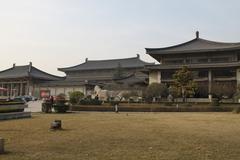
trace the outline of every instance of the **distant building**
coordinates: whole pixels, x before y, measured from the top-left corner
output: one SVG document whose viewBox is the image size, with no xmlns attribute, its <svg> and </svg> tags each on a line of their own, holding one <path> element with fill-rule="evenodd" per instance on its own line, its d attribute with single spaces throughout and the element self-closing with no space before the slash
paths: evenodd
<svg viewBox="0 0 240 160">
<path fill-rule="evenodd" d="M 15 96 L 28 95 L 32 95 L 39 96 L 40 92 L 40 85 L 45 82 L 56 81 L 63 79 L 60 77 L 49 74 L 34 67 L 30 61 L 30 65 L 21 66 L 17 66 L 13 63 L 13 67 L 0 72 L 0 87 L 8 89 L 7 90 L 7 92 L 0 91 L 0 96 L 6 96 L 11 97 Z"/>
<path fill-rule="evenodd" d="M 141 60 L 138 54 L 136 57 L 120 59 L 100 60 L 90 60 L 86 59 L 84 63 L 71 67 L 64 68 L 60 68 L 57 70 L 64 72 L 66 75 L 65 79 L 60 81 L 52 81 L 41 84 L 41 89 L 46 89 L 51 91 L 51 95 L 56 95 L 60 93 L 65 93 L 67 96 L 69 92 L 74 91 L 81 91 L 86 95 L 92 93 L 96 85 L 103 87 L 108 86 L 114 84 L 120 84 L 126 87 L 122 89 L 128 89 L 132 87 L 139 87 L 144 86 L 144 87 L 148 85 L 148 75 L 142 72 L 145 65 L 153 65 L 153 63 L 148 63 Z"/>
<path fill-rule="evenodd" d="M 0 96 L 9 96 L 11 97 L 23 95 L 31 95 L 39 97 L 41 91 L 49 91 L 51 95 L 57 95 L 61 93 L 68 95 L 69 92 L 76 91 L 80 91 L 86 94 L 93 92 L 95 86 L 97 85 L 103 87 L 107 85 L 116 84 L 120 84 L 128 88 L 135 87 L 144 86 L 148 86 L 148 75 L 142 72 L 141 72 L 145 65 L 150 65 L 154 64 L 145 62 L 140 59 L 138 54 L 137 57 L 121 59 L 103 60 L 87 60 L 83 63 L 76 66 L 65 68 L 59 68 L 58 71 L 63 71 L 66 75 L 66 77 L 60 77 L 53 75 L 47 73 L 36 68 L 30 63 L 29 65 L 21 66 L 16 66 L 14 63 L 13 67 L 6 70 L 0 72 L 0 87 L 7 89 L 7 92 L 0 91 Z"/>
<path fill-rule="evenodd" d="M 173 46 L 164 48 L 146 48 L 146 53 L 155 59 L 161 64 L 157 65 L 152 65 L 146 67 L 149 72 L 149 82 L 150 84 L 155 82 L 160 83 L 171 84 L 173 81 L 172 77 L 176 70 L 180 70 L 183 66 L 187 66 L 192 71 L 194 76 L 194 80 L 198 83 L 199 88 L 199 92 L 197 96 L 202 97 L 206 97 L 212 93 L 212 88 L 214 84 L 220 85 L 224 85 L 230 88 L 235 88 L 236 92 L 237 87 L 240 83 L 240 43 L 228 43 L 216 42 L 203 39 L 199 37 L 199 32 L 196 32 L 196 38 L 188 42 Z"/>
</svg>

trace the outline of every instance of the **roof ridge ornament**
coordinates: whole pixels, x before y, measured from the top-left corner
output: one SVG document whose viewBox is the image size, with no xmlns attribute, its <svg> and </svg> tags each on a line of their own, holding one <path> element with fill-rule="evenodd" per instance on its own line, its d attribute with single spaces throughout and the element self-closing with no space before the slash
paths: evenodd
<svg viewBox="0 0 240 160">
<path fill-rule="evenodd" d="M 199 39 L 199 31 L 196 31 L 196 39 Z"/>
<path fill-rule="evenodd" d="M 28 72 L 30 73 L 32 68 L 32 62 L 29 62 L 29 68 Z"/>
</svg>

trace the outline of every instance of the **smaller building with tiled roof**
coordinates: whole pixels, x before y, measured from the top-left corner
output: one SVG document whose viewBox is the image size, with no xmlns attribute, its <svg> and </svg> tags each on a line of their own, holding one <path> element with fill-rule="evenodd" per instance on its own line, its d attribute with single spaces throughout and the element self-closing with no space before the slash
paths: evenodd
<svg viewBox="0 0 240 160">
<path fill-rule="evenodd" d="M 154 65 L 154 63 L 151 63 L 145 62 L 141 60 L 139 54 L 135 57 L 120 59 L 100 60 L 88 60 L 87 58 L 85 62 L 75 66 L 71 67 L 64 68 L 60 68 L 57 70 L 62 71 L 66 74 L 66 80 L 71 81 L 77 81 L 75 80 L 82 81 L 86 81 L 107 82 L 105 83 L 114 81 L 113 80 L 113 76 L 119 66 L 121 67 L 125 75 L 136 74 L 138 78 L 139 77 L 143 78 L 147 78 L 147 75 L 139 71 L 141 70 L 147 65 Z"/>
<path fill-rule="evenodd" d="M 120 59 L 99 60 L 88 60 L 88 58 L 86 58 L 85 62 L 75 66 L 71 67 L 64 68 L 60 68 L 57 70 L 65 72 L 80 71 L 100 70 L 104 70 L 113 69 L 117 68 L 119 65 L 123 68 L 128 69 L 142 68 L 146 65 L 154 64 L 152 63 L 148 63 L 141 60 L 139 54 L 137 54 L 137 57 L 128 58 Z"/>
<path fill-rule="evenodd" d="M 38 95 L 40 91 L 40 85 L 45 82 L 55 81 L 59 81 L 65 78 L 61 77 L 50 74 L 43 71 L 33 66 L 31 62 L 30 61 L 29 65 L 17 66 L 13 63 L 13 67 L 9 68 L 0 72 L 0 84 L 2 88 L 6 88 L 8 90 L 5 93 L 1 92 L 1 96 L 8 96 L 13 97 L 11 96 L 30 95 Z"/>
<path fill-rule="evenodd" d="M 147 80 L 148 82 L 148 75 L 142 72 L 146 64 L 147 65 L 152 65 L 155 63 L 148 63 L 141 60 L 139 54 L 135 57 L 121 59 L 99 60 L 87 60 L 83 63 L 71 67 L 61 68 L 57 70 L 64 72 L 66 75 L 66 79 L 59 81 L 55 81 L 43 83 L 42 86 L 46 89 L 51 90 L 51 94 L 55 95 L 61 93 L 65 93 L 67 96 L 69 92 L 78 90 L 82 92 L 87 95 L 91 93 L 96 85 L 102 87 L 108 86 L 114 84 L 124 84 L 124 87 L 129 88 L 139 86 L 148 86 Z M 121 75 L 115 75 L 119 68 L 121 71 Z"/>
</svg>

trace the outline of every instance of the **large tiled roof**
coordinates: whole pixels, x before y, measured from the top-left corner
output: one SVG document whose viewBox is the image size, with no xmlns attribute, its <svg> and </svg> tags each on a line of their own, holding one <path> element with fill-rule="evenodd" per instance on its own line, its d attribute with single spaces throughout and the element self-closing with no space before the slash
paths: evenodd
<svg viewBox="0 0 240 160">
<path fill-rule="evenodd" d="M 123 83 L 131 85 L 134 84 L 142 83 L 143 84 L 147 84 L 146 78 L 142 77 L 138 77 L 134 74 L 132 74 L 128 76 L 120 79 L 116 79 L 114 80 L 118 83 Z"/>
<path fill-rule="evenodd" d="M 122 68 L 142 68 L 146 65 L 152 64 L 154 63 L 148 63 L 141 60 L 138 55 L 137 57 L 121 59 L 102 60 L 85 60 L 87 61 L 83 63 L 72 67 L 64 68 L 60 68 L 57 70 L 65 72 L 69 71 L 73 71 L 90 70 L 109 69 L 113 69 L 118 67 L 120 64 Z"/>
<path fill-rule="evenodd" d="M 49 87 L 64 86 L 82 86 L 86 85 L 93 86 L 97 85 L 101 86 L 102 84 L 102 83 L 94 81 L 86 81 L 80 80 L 82 81 L 76 81 L 64 79 L 65 80 L 51 81 L 46 81 L 43 83 L 41 83 L 41 86 L 44 87 Z"/>
<path fill-rule="evenodd" d="M 31 65 L 17 66 L 13 66 L 13 67 L 0 72 L 0 79 L 4 79 L 19 78 L 34 78 L 44 80 L 58 80 L 62 78 L 54 75 L 49 74 L 36 68 L 30 64 Z"/>
<path fill-rule="evenodd" d="M 146 48 L 147 54 L 154 55 L 174 54 L 181 53 L 194 53 L 199 52 L 197 53 L 207 52 L 226 51 L 236 50 L 240 50 L 240 43 L 230 43 L 216 42 L 203 39 L 198 36 L 196 38 L 192 40 L 181 44 L 163 48 Z"/>
</svg>

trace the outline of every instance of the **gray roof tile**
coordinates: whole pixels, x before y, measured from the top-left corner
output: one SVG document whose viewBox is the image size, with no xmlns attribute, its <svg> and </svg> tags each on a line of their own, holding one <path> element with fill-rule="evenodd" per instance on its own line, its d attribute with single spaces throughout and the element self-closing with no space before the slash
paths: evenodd
<svg viewBox="0 0 240 160">
<path fill-rule="evenodd" d="M 230 43 L 216 42 L 203 39 L 199 38 L 196 38 L 192 40 L 181 44 L 169 47 L 161 48 L 146 48 L 147 54 L 154 55 L 168 54 L 185 53 L 205 52 L 218 51 L 224 51 L 236 49 L 240 49 L 240 43 Z"/>
<path fill-rule="evenodd" d="M 112 69 L 117 68 L 119 64 L 120 64 L 122 68 L 141 68 L 145 66 L 146 65 L 152 64 L 154 63 L 149 63 L 142 61 L 137 55 L 137 57 L 121 59 L 103 60 L 89 60 L 84 63 L 72 67 L 64 68 L 60 68 L 57 70 L 65 72 L 70 71 L 91 70 L 108 69 Z"/>
<path fill-rule="evenodd" d="M 38 69 L 33 66 L 27 65 L 23 65 L 25 66 L 15 66 L 13 67 L 0 72 L 0 79 L 4 79 L 19 78 L 34 78 L 46 80 L 58 80 L 62 78 L 63 77 L 60 77 L 53 75 L 47 73 Z"/>
</svg>

